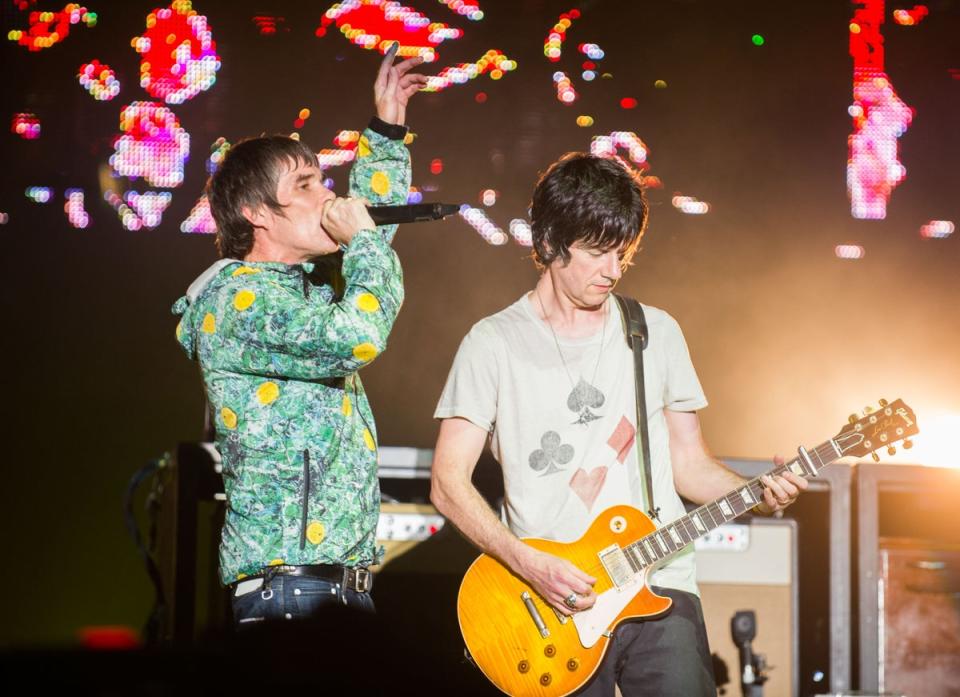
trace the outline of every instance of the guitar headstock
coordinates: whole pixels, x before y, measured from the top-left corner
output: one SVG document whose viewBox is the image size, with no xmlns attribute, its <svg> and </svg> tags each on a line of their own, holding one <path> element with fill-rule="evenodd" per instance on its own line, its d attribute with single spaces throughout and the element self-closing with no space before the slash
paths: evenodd
<svg viewBox="0 0 960 697">
<path fill-rule="evenodd" d="M 874 459 L 880 460 L 874 451 L 885 446 L 892 455 L 894 451 L 893 444 L 902 440 L 904 449 L 912 446 L 909 438 L 919 432 L 914 411 L 900 399 L 890 403 L 885 400 L 880 400 L 878 409 L 869 411 L 861 418 L 850 416 L 850 423 L 841 430 L 833 440 L 842 455 L 863 456 L 873 453 Z"/>
</svg>

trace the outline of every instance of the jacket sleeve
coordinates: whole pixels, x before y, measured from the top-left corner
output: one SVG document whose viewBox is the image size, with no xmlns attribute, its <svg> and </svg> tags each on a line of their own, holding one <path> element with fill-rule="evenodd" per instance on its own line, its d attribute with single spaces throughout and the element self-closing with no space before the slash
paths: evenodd
<svg viewBox="0 0 960 697">
<path fill-rule="evenodd" d="M 373 230 L 362 230 L 354 236 L 344 254 L 343 269 L 346 286 L 343 298 L 338 302 L 311 301 L 297 288 L 268 279 L 260 280 L 261 273 L 243 276 L 221 289 L 217 305 L 217 341 L 205 342 L 211 349 L 205 360 L 211 368 L 234 372 L 301 379 L 317 379 L 346 376 L 369 363 L 386 348 L 388 336 L 403 301 L 402 272 L 397 255 L 382 236 Z M 212 355 L 212 348 L 217 346 L 219 355 Z"/>
<path fill-rule="evenodd" d="M 404 143 L 405 127 L 384 123 L 375 117 L 361 136 L 357 148 L 357 155 L 350 172 L 349 183 L 350 196 L 365 197 L 373 205 L 401 205 L 406 203 L 411 180 L 411 168 L 409 152 Z M 396 225 L 378 226 L 380 232 L 388 242 L 392 241 L 397 229 Z"/>
</svg>

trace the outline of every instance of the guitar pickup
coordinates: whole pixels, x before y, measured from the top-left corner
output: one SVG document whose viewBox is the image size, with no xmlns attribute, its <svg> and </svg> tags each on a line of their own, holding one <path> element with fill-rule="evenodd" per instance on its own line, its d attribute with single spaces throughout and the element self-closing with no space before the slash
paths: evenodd
<svg viewBox="0 0 960 697">
<path fill-rule="evenodd" d="M 634 573 L 621 547 L 617 545 L 612 545 L 599 552 L 598 556 L 600 561 L 613 583 L 618 589 L 631 582 L 634 578 Z"/>
</svg>

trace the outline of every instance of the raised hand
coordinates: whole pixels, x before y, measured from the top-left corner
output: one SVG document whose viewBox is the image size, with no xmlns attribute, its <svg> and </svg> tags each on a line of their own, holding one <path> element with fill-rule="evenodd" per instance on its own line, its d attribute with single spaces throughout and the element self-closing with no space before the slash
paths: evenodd
<svg viewBox="0 0 960 697">
<path fill-rule="evenodd" d="M 404 125 L 406 108 L 410 98 L 428 82 L 426 76 L 408 71 L 423 63 L 423 58 L 418 56 L 393 64 L 400 43 L 394 42 L 383 58 L 374 85 L 374 94 L 377 116 L 383 121 L 390 124 Z"/>
<path fill-rule="evenodd" d="M 331 238 L 339 244 L 348 244 L 356 233 L 363 229 L 375 229 L 376 225 L 370 216 L 366 207 L 367 203 L 366 199 L 347 197 L 332 199 L 326 202 L 323 209 L 321 224 Z"/>
</svg>

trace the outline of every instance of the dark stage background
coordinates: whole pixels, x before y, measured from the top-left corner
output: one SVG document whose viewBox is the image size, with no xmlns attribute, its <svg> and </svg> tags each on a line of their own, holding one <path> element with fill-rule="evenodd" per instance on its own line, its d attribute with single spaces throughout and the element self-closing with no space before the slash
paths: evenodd
<svg viewBox="0 0 960 697">
<path fill-rule="evenodd" d="M 416 98 L 409 111 L 415 183 L 428 199 L 480 207 L 503 230 L 525 213 L 538 172 L 565 151 L 589 149 L 592 137 L 632 131 L 649 147 L 650 174 L 664 185 L 650 190 L 652 214 L 643 249 L 619 289 L 669 311 L 680 321 L 712 407 L 700 414 L 708 441 L 718 454 L 763 458 L 820 442 L 838 432 L 847 414 L 881 398 L 904 397 L 923 421 L 948 424 L 960 409 L 958 239 L 923 237 L 920 228 L 934 220 L 959 222 L 960 92 L 960 2 L 940 1 L 914 26 L 900 26 L 885 7 L 886 71 L 914 118 L 898 142 L 906 177 L 890 196 L 885 219 L 854 219 L 845 187 L 853 77 L 849 24 L 857 5 L 849 2 L 585 2 L 571 24 L 559 63 L 544 58 L 544 39 L 570 4 L 549 1 L 481 2 L 484 18 L 473 22 L 433 0 L 411 0 L 409 5 L 438 22 L 463 29 L 463 37 L 442 43 L 428 74 L 498 49 L 517 64 L 497 81 L 487 76 Z M 0 139 L 0 208 L 6 360 L 2 502 L 5 585 L 0 604 L 0 646 L 69 642 L 82 625 L 141 625 L 153 600 L 147 577 L 123 528 L 120 501 L 127 480 L 144 462 L 202 434 L 202 401 L 198 373 L 176 345 L 170 305 L 216 256 L 212 236 L 179 231 L 201 193 L 212 143 L 265 132 L 290 132 L 301 108 L 312 112 L 299 132 L 314 148 L 331 148 L 340 129 L 361 129 L 372 113 L 371 87 L 379 55 L 351 44 L 333 25 L 322 38 L 314 34 L 329 3 L 196 1 L 193 9 L 207 17 L 221 65 L 213 86 L 181 104 L 167 104 L 191 139 L 183 184 L 169 189 L 109 175 L 122 107 L 151 97 L 138 84 L 141 58 L 132 47 L 155 3 L 89 0 L 97 25 L 75 24 L 59 44 L 36 52 L 3 39 L 3 119 L 30 112 L 41 122 L 41 137 L 28 140 L 7 129 Z M 405 268 L 407 299 L 387 352 L 362 374 L 377 416 L 381 444 L 432 447 L 436 429 L 431 414 L 459 340 L 475 321 L 517 299 L 537 278 L 526 249 L 513 242 L 493 247 L 461 218 L 402 228 L 395 242 Z M 127 230 L 102 193 L 105 187 L 172 192 L 172 201 L 155 229 Z M 114 100 L 96 102 L 76 80 L 79 67 L 95 58 L 113 68 L 122 89 Z M 62 4 L 2 1 L 2 35 L 26 26 L 30 10 L 62 11 Z M 65 191 L 83 189 L 89 226 L 73 227 L 64 212 Z M 581 42 L 595 43 L 605 52 L 593 81 L 583 79 Z M 552 75 L 563 69 L 579 96 L 571 105 L 559 102 Z M 710 204 L 705 215 L 687 215 L 671 204 L 678 193 Z M 35 203 L 24 192 L 35 185 L 54 189 L 49 203 Z M 836 245 L 860 245 L 862 259 L 840 259 Z M 342 193 L 347 166 L 329 170 Z M 489 208 L 479 200 L 486 188 L 500 193 Z M 272 17 L 277 33 L 263 35 L 264 17 Z M 577 116 L 592 116 L 592 127 L 577 126 Z M 936 457 L 930 448 L 911 458 Z"/>
</svg>

